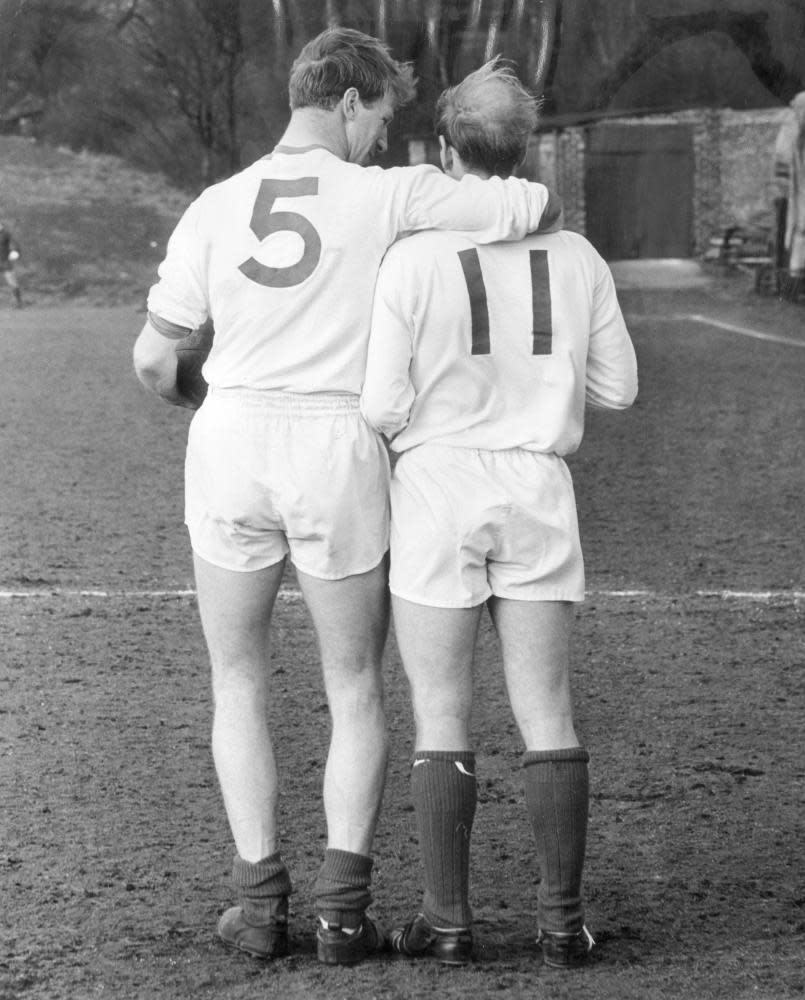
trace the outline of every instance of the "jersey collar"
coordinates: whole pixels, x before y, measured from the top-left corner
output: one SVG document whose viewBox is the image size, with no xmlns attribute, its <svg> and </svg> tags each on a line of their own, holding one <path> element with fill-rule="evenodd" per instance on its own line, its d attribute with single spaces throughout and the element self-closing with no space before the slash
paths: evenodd
<svg viewBox="0 0 805 1000">
<path fill-rule="evenodd" d="M 306 153 L 317 149 L 321 149 L 334 155 L 329 148 L 321 144 L 313 144 L 308 146 L 298 147 L 283 145 L 279 145 L 265 158 L 269 158 L 273 155 L 278 153 L 288 155 L 297 155 Z"/>
</svg>

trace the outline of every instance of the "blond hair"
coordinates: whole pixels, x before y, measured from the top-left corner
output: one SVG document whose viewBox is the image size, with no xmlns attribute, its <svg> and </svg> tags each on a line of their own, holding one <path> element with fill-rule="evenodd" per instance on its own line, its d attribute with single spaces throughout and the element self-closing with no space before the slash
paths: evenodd
<svg viewBox="0 0 805 1000">
<path fill-rule="evenodd" d="M 538 123 L 540 101 L 532 96 L 520 82 L 511 66 L 505 65 L 497 55 L 455 86 L 444 91 L 437 101 L 435 112 L 436 135 L 441 135 L 469 167 L 482 168 L 489 173 L 507 177 L 522 160 L 526 151 L 529 137 Z"/>
<path fill-rule="evenodd" d="M 334 28 L 324 31 L 305 45 L 292 65 L 289 83 L 290 108 L 318 107 L 330 110 L 335 107 L 349 88 L 354 87 L 364 104 L 371 104 L 391 92 L 396 109 L 408 103 L 415 97 L 416 82 L 411 65 L 394 60 L 387 46 L 379 40 L 354 29 Z"/>
</svg>

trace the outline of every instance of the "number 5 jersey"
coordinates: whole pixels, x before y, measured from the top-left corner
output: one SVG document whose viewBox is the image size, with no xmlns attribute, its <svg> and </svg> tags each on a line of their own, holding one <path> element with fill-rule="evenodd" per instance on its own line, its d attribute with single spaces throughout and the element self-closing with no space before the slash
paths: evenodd
<svg viewBox="0 0 805 1000">
<path fill-rule="evenodd" d="M 618 409 L 630 406 L 637 394 L 637 369 L 634 349 L 623 319 L 610 270 L 591 244 L 581 235 L 564 231 L 525 238 L 522 242 L 482 246 L 460 234 L 422 233 L 398 242 L 385 257 L 376 287 L 367 368 L 361 404 L 366 420 L 389 437 L 398 453 L 427 442 L 466 448 L 496 450 L 516 448 L 565 455 L 577 450 L 583 434 L 585 404 Z"/>
<path fill-rule="evenodd" d="M 227 180 L 208 188 L 190 205 L 171 236 L 157 282 L 149 291 L 148 310 L 159 330 L 194 329 L 211 317 L 216 331 L 214 345 L 203 369 L 204 379 L 214 388 L 242 387 L 303 393 L 326 392 L 359 393 L 363 382 L 374 285 L 383 254 L 402 232 L 432 228 L 469 231 L 479 243 L 522 238 L 526 233 L 555 224 L 562 207 L 543 186 L 516 179 L 491 181 L 469 178 L 456 182 L 430 166 L 383 169 L 344 162 L 323 147 L 280 148 Z"/>
</svg>

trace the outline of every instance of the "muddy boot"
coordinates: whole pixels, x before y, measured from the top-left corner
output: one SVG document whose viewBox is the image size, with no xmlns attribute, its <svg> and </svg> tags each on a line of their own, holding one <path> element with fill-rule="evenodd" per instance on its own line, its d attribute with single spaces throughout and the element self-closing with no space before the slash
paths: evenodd
<svg viewBox="0 0 805 1000">
<path fill-rule="evenodd" d="M 256 863 L 246 862 L 236 854 L 234 859 L 232 881 L 238 893 L 240 905 L 229 908 L 220 918 L 217 929 L 219 938 L 228 947 L 238 949 L 254 957 L 267 960 L 283 957 L 288 954 L 288 897 L 292 890 L 289 874 L 280 854 L 276 853 Z"/>
</svg>

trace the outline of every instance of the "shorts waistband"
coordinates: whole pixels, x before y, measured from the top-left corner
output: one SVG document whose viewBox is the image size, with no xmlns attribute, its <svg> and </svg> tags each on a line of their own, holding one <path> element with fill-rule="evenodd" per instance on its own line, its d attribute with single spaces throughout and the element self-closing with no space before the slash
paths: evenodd
<svg viewBox="0 0 805 1000">
<path fill-rule="evenodd" d="M 217 398 L 230 400 L 259 409 L 268 414 L 311 415 L 336 415 L 342 413 L 359 412 L 360 402 L 358 395 L 347 393 L 299 393 L 238 387 L 228 388 L 210 388 L 208 394 Z"/>
</svg>

